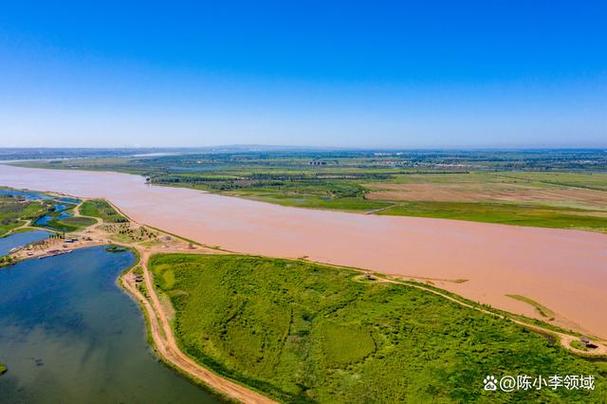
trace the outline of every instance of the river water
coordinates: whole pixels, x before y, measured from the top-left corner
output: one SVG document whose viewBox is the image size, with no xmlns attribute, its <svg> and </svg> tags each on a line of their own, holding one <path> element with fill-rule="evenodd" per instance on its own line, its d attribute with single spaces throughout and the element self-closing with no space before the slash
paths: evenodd
<svg viewBox="0 0 607 404">
<path fill-rule="evenodd" d="M 284 207 L 253 201 L 210 194 L 189 189 L 150 186 L 139 176 L 116 173 L 34 169 L 0 165 L 0 185 L 36 190 L 60 192 L 78 197 L 102 197 L 108 199 L 135 220 L 213 246 L 220 246 L 231 251 L 289 258 L 304 257 L 317 261 L 363 268 L 396 275 L 431 278 L 436 285 L 475 300 L 507 310 L 535 317 L 540 317 L 533 307 L 505 295 L 522 295 L 539 302 L 558 314 L 555 323 L 589 332 L 607 338 L 607 321 L 604 314 L 607 310 L 607 235 L 580 231 L 535 228 L 424 218 L 380 216 Z"/>
<path fill-rule="evenodd" d="M 133 263 L 134 257 L 130 252 L 109 253 L 102 247 L 95 247 L 43 260 L 27 260 L 11 267 L 0 269 L 0 361 L 7 365 L 9 371 L 0 378 L 0 403 L 188 403 L 217 403 L 216 399 L 155 359 L 146 341 L 144 320 L 138 307 L 116 284 L 117 275 Z"/>
<path fill-rule="evenodd" d="M 8 254 L 11 249 L 24 246 L 31 243 L 42 240 L 46 239 L 50 234 L 49 232 L 41 230 L 35 230 L 31 231 L 15 233 L 8 236 L 0 238 L 0 256 Z"/>
</svg>

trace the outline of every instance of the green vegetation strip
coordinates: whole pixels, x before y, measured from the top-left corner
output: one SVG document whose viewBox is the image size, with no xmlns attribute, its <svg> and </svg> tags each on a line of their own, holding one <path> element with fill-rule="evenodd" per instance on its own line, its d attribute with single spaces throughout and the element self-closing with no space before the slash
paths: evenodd
<svg viewBox="0 0 607 404">
<path fill-rule="evenodd" d="M 34 219 L 44 213 L 46 209 L 42 202 L 36 201 L 22 201 L 15 197 L 9 196 L 0 196 L 0 237 L 12 230 L 20 226 L 24 225 L 26 220 Z"/>
<path fill-rule="evenodd" d="M 403 202 L 377 213 L 383 215 L 394 215 L 439 218 L 515 225 L 554 228 L 572 228 L 607 232 L 607 217 L 604 212 L 598 212 L 587 210 L 512 203 L 455 202 L 418 201 L 420 202 Z"/>
<path fill-rule="evenodd" d="M 359 282 L 360 273 L 306 262 L 233 255 L 204 256 L 200 255 L 171 254 L 152 257 L 150 264 L 158 289 L 169 297 L 176 310 L 174 323 L 176 336 L 184 351 L 203 365 L 284 401 L 357 402 L 467 402 L 474 401 L 497 402 L 602 402 L 607 396 L 607 367 L 605 363 L 588 361 L 570 354 L 551 338 L 533 333 L 507 320 L 494 317 L 463 307 L 444 298 L 412 287 L 371 281 Z M 550 375 L 557 374 L 588 374 L 596 376 L 596 390 L 532 390 L 509 393 L 483 391 L 482 379 L 488 374 L 503 375 Z"/>
<path fill-rule="evenodd" d="M 533 306 L 540 315 L 547 318 L 553 318 L 555 314 L 553 311 L 532 299 L 525 296 L 513 294 L 509 294 L 505 296 L 518 300 Z"/>
<path fill-rule="evenodd" d="M 109 245 L 105 247 L 105 251 L 112 253 L 119 253 L 124 252 L 128 250 L 128 248 L 121 246 L 113 245 Z"/>
<path fill-rule="evenodd" d="M 94 199 L 92 200 L 88 200 L 82 203 L 80 207 L 80 214 L 84 216 L 96 217 L 101 219 L 105 222 L 110 223 L 123 223 L 128 221 L 125 217 L 115 210 L 107 201 L 98 199 Z"/>
<path fill-rule="evenodd" d="M 587 351 L 589 350 L 587 346 L 579 340 L 574 340 L 569 344 L 574 348 L 583 351 Z"/>
<path fill-rule="evenodd" d="M 81 230 L 96 223 L 95 219 L 90 218 L 86 217 L 69 217 L 62 219 L 53 219 L 49 221 L 46 225 L 42 225 L 39 227 L 44 227 L 59 232 L 72 232 Z"/>
<path fill-rule="evenodd" d="M 29 166 L 66 169 L 109 170 L 145 175 L 154 184 L 197 189 L 288 206 L 405 216 L 427 217 L 540 227 L 576 229 L 607 232 L 605 153 L 601 150 L 459 151 L 429 151 L 375 152 L 360 151 L 245 152 L 178 155 L 140 158 L 110 158 L 20 163 Z"/>
</svg>

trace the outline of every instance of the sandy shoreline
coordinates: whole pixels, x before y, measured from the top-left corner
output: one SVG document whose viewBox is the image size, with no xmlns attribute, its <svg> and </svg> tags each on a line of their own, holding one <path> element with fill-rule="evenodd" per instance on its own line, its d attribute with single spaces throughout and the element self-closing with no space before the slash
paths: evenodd
<svg viewBox="0 0 607 404">
<path fill-rule="evenodd" d="M 101 245 L 115 244 L 131 249 L 137 253 L 138 259 L 131 268 L 120 276 L 120 284 L 124 289 L 139 305 L 147 320 L 148 331 L 156 352 L 163 360 L 195 380 L 202 383 L 211 389 L 237 401 L 251 403 L 273 403 L 271 399 L 243 385 L 219 375 L 199 364 L 180 349 L 174 334 L 170 318 L 173 309 L 162 303 L 155 290 L 153 277 L 148 267 L 149 256 L 159 253 L 218 254 L 226 252 L 207 248 L 176 236 L 158 230 L 148 231 L 150 238 L 143 240 L 124 241 L 120 239 L 121 230 L 96 218 L 98 223 L 79 232 L 70 233 L 75 242 L 67 245 L 60 239 L 52 239 L 39 244 L 34 248 L 23 248 L 12 255 L 18 260 L 43 257 L 53 251 L 63 250 L 67 251 Z M 502 318 L 508 317 L 514 322 L 535 332 L 552 335 L 559 340 L 563 347 L 577 354 L 594 357 L 607 355 L 607 345 L 595 339 L 596 347 L 592 352 L 581 351 L 570 344 L 579 337 L 532 324 L 527 320 L 523 320 L 479 306 L 473 305 L 457 297 L 419 282 L 405 282 L 398 278 L 387 276 L 379 276 L 376 281 L 397 284 L 405 284 L 409 287 L 415 287 L 440 296 L 459 305 L 479 311 L 485 314 Z M 132 229 L 142 228 L 140 224 L 130 220 L 128 224 L 120 224 Z M 74 211 L 75 216 L 81 216 L 78 207 Z M 135 271 L 140 268 L 139 276 Z M 370 273 L 360 270 L 364 274 Z"/>
<path fill-rule="evenodd" d="M 157 253 L 186 253 L 209 254 L 222 252 L 195 245 L 176 237 L 160 232 L 155 233 L 153 239 L 136 242 L 120 241 L 116 233 L 108 232 L 109 226 L 96 217 L 97 223 L 83 230 L 70 233 L 70 238 L 75 241 L 67 243 L 62 238 L 52 238 L 23 247 L 10 254 L 16 262 L 28 259 L 40 259 L 68 253 L 78 249 L 100 246 L 118 245 L 137 253 L 137 261 L 118 278 L 120 285 L 139 305 L 147 321 L 148 331 L 157 355 L 166 362 L 197 382 L 201 383 L 211 390 L 231 399 L 241 402 L 261 404 L 273 403 L 274 401 L 236 382 L 215 373 L 196 362 L 180 350 L 172 330 L 166 311 L 154 289 L 152 276 L 147 267 L 147 263 L 150 256 Z M 134 274 L 135 267 L 141 267 L 143 271 L 146 296 L 139 289 L 141 280 Z M 138 229 L 139 224 L 130 221 L 127 226 Z M 81 216 L 77 207 L 74 211 L 74 216 Z"/>
<path fill-rule="evenodd" d="M 149 323 L 149 330 L 157 353 L 165 360 L 194 379 L 202 382 L 208 387 L 230 398 L 244 403 L 267 404 L 276 402 L 269 398 L 233 381 L 219 375 L 200 365 L 180 350 L 169 321 L 160 301 L 154 289 L 152 276 L 146 266 L 151 252 L 146 252 L 141 255 L 139 263 L 143 268 L 145 286 L 148 293 L 147 298 L 140 292 L 131 273 L 125 274 L 122 278 L 122 285 L 131 296 L 138 302 L 145 313 Z M 180 250 L 170 252 L 185 252 Z"/>
<path fill-rule="evenodd" d="M 394 275 L 436 279 L 435 284 L 472 300 L 490 304 L 498 308 L 542 319 L 531 305 L 511 298 L 506 295 L 523 295 L 540 303 L 556 313 L 556 324 L 605 338 L 607 334 L 607 322 L 604 314 L 607 308 L 607 235 L 578 231 L 530 228 L 435 219 L 365 215 L 282 207 L 259 202 L 208 194 L 188 189 L 147 186 L 139 176 L 114 173 L 47 170 L 0 166 L 0 185 L 65 193 L 83 197 L 102 197 L 108 199 L 136 221 L 209 245 L 217 245 L 232 251 L 289 258 L 307 257 L 314 261 L 363 268 Z"/>
</svg>

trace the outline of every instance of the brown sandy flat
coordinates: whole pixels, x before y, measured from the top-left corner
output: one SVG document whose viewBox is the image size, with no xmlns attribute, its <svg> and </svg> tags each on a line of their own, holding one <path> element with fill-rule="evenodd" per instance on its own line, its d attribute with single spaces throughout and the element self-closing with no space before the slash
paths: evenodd
<svg viewBox="0 0 607 404">
<path fill-rule="evenodd" d="M 602 209 L 607 209 L 607 192 L 587 189 L 557 187 L 557 186 L 538 188 L 519 184 L 503 183 L 474 184 L 463 183 L 451 184 L 447 183 L 425 184 L 376 184 L 365 185 L 372 191 L 367 194 L 366 198 L 376 200 L 405 201 L 473 202 L 483 201 L 506 202 L 535 202 L 539 203 Z"/>
<path fill-rule="evenodd" d="M 540 318 L 535 309 L 526 303 L 509 298 L 507 294 L 523 295 L 540 303 L 558 314 L 557 322 L 607 339 L 607 235 L 588 232 L 520 227 L 435 219 L 380 216 L 291 208 L 247 200 L 215 195 L 187 189 L 147 186 L 141 177 L 116 173 L 67 171 L 20 168 L 0 165 L 0 185 L 66 193 L 77 196 L 107 198 L 135 220 L 210 245 L 217 245 L 233 251 L 291 258 L 306 256 L 311 260 L 371 269 L 389 274 L 444 279 L 468 279 L 464 283 L 440 282 L 436 285 L 472 299 L 514 312 Z"/>
</svg>

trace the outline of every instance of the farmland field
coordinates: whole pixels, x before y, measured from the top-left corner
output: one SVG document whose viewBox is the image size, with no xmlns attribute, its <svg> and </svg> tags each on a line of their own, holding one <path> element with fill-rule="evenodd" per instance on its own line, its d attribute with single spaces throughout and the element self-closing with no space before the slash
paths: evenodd
<svg viewBox="0 0 607 404">
<path fill-rule="evenodd" d="M 12 196 L 0 196 L 0 236 L 4 235 L 8 232 L 16 228 L 25 224 L 26 220 L 33 219 L 45 212 L 46 208 L 42 202 L 38 201 L 21 201 Z"/>
<path fill-rule="evenodd" d="M 85 216 L 96 217 L 101 219 L 105 222 L 112 223 L 117 223 L 126 222 L 127 220 L 124 216 L 117 212 L 107 201 L 98 199 L 84 201 L 80 207 L 80 213 Z"/>
<path fill-rule="evenodd" d="M 75 231 L 83 229 L 87 227 L 96 223 L 93 219 L 85 217 L 68 217 L 57 222 L 55 227 L 58 229 L 63 229 L 66 231 Z"/>
<path fill-rule="evenodd" d="M 38 220 L 34 222 L 34 226 L 46 228 L 59 232 L 73 232 L 81 230 L 96 223 L 95 219 L 88 217 L 72 216 L 71 210 L 72 211 L 76 205 L 68 205 L 68 207 L 63 210 L 57 211 L 52 208 L 48 211 L 46 213 L 42 222 Z M 57 206 L 63 206 L 62 204 Z"/>
<path fill-rule="evenodd" d="M 357 402 L 460 402 L 483 401 L 600 402 L 607 397 L 606 383 L 607 367 L 604 362 L 592 362 L 573 356 L 548 337 L 529 332 L 508 320 L 499 319 L 453 303 L 441 297 L 412 287 L 361 280 L 358 272 L 299 261 L 232 255 L 196 255 L 168 254 L 153 256 L 150 263 L 158 290 L 169 297 L 176 311 L 174 322 L 175 332 L 182 349 L 199 362 L 221 373 L 284 401 Z M 508 393 L 482 391 L 482 380 L 487 374 L 506 375 L 547 375 L 557 371 L 564 374 L 591 374 L 596 376 L 596 390 L 591 393 L 581 390 L 533 390 Z"/>
<path fill-rule="evenodd" d="M 344 151 L 290 152 L 189 154 L 144 158 L 123 157 L 23 163 L 32 167 L 96 170 L 111 170 L 146 175 L 153 184 L 191 188 L 288 206 L 349 211 L 370 214 L 428 217 L 555 228 L 567 228 L 607 232 L 607 160 L 604 152 L 597 150 L 562 151 L 556 150 L 530 150 L 526 151 L 410 151 L 398 152 Z"/>
</svg>

